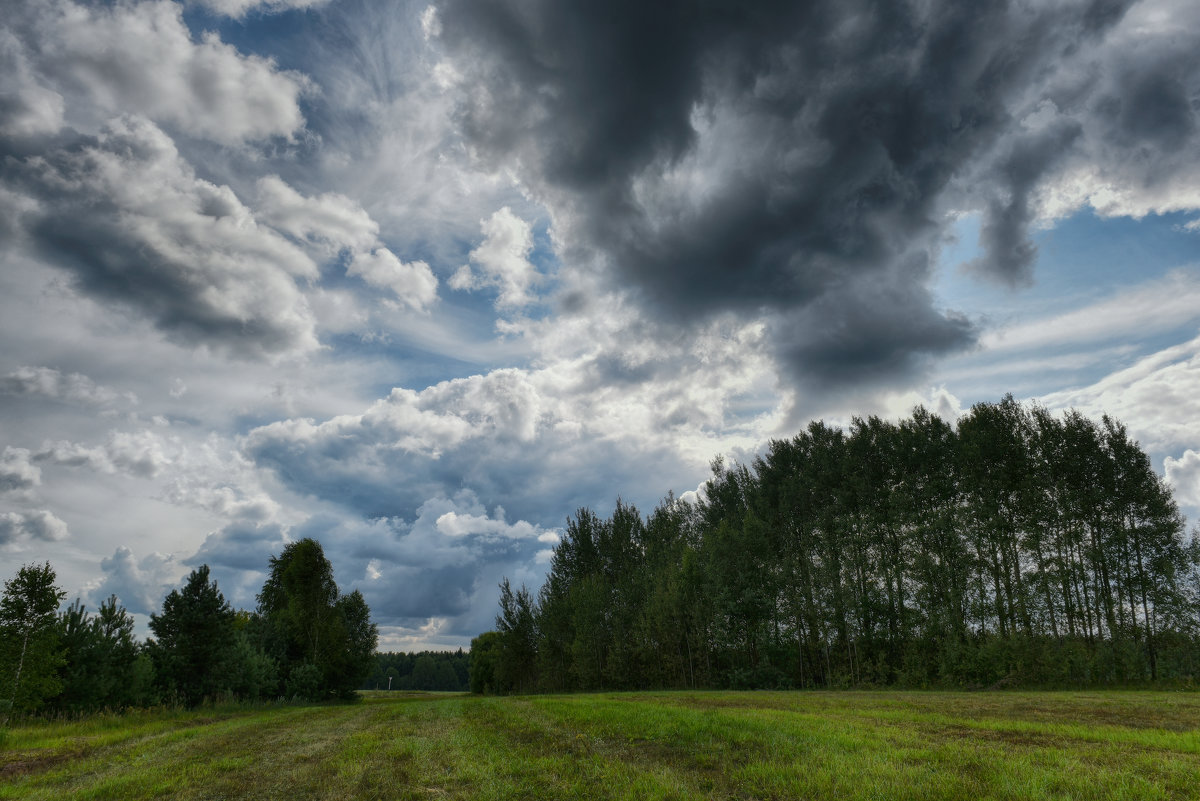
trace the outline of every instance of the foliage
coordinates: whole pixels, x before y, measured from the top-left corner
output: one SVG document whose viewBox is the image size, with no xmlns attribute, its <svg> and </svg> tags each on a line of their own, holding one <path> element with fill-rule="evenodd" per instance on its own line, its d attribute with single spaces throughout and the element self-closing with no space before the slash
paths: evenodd
<svg viewBox="0 0 1200 801">
<path fill-rule="evenodd" d="M 855 419 L 846 431 L 815 422 L 791 440 L 774 441 L 751 466 L 715 461 L 701 501 L 689 504 L 670 496 L 646 519 L 620 500 L 607 520 L 584 508 L 570 519 L 537 599 L 504 583 L 488 667 L 493 692 L 689 687 L 1008 686 L 1102 686 L 1167 681 L 1188 686 L 1200 676 L 1200 542 L 1188 537 L 1169 489 L 1121 424 L 1105 416 L 1098 424 L 1073 411 L 1059 418 L 1039 407 L 1025 408 L 1010 397 L 996 404 L 979 404 L 953 426 L 920 407 L 906 420 Z"/>
<path fill-rule="evenodd" d="M 328 697 L 349 698 L 372 671 L 378 629 L 370 620 L 368 607 L 359 591 L 341 596 L 334 580 L 332 566 L 316 539 L 306 538 L 286 546 L 280 555 L 269 560 L 270 573 L 259 595 L 257 633 L 267 652 L 277 663 L 286 694 L 317 699 Z M 314 685 L 312 678 L 314 669 L 318 675 Z M 302 671 L 303 675 L 292 677 L 295 671 Z"/>
<path fill-rule="evenodd" d="M 496 619 L 499 634 L 500 658 L 495 662 L 494 679 L 497 687 L 504 691 L 526 692 L 536 688 L 537 674 L 537 629 L 533 598 L 524 586 L 514 593 L 506 578 L 501 585 L 501 612 Z"/>
<path fill-rule="evenodd" d="M 159 685 L 165 696 L 177 698 L 190 707 L 229 691 L 234 665 L 234 613 L 215 583 L 209 580 L 209 566 L 203 564 L 189 575 L 182 590 L 174 590 L 164 599 L 162 613 L 150 615 L 150 627 L 156 638 L 147 643 L 154 662 Z"/>
<path fill-rule="evenodd" d="M 5 582 L 3 594 L 0 598 L 0 711 L 6 722 L 10 714 L 36 709 L 44 699 L 57 693 L 62 686 L 56 672 L 64 660 L 55 623 L 55 612 L 65 593 L 55 585 L 56 574 L 48 562 L 41 565 L 26 565 L 20 568 L 15 577 Z"/>
<path fill-rule="evenodd" d="M 249 701 L 268 700 L 275 697 L 278 686 L 278 667 L 274 659 L 252 640 L 245 628 L 235 630 L 231 657 L 233 668 L 230 673 L 229 690 L 235 697 Z"/>
<path fill-rule="evenodd" d="M 78 599 L 55 615 L 64 593 L 55 586 L 51 565 L 23 567 L 6 585 L 0 615 L 0 710 L 6 722 L 12 713 L 46 712 L 76 714 L 178 703 L 190 707 L 220 700 L 261 701 L 285 696 L 304 699 L 351 698 L 376 665 L 377 630 L 363 596 L 357 591 L 342 595 L 333 582 L 332 569 L 315 540 L 302 540 L 271 560 L 272 573 L 260 597 L 260 614 L 232 610 L 204 564 L 188 575 L 183 587 L 168 594 L 159 613 L 149 616 L 153 637 L 140 646 L 134 637 L 134 620 L 113 595 L 92 615 Z M 466 655 L 459 651 L 456 665 L 435 664 L 433 684 L 445 689 L 466 689 Z"/>
<path fill-rule="evenodd" d="M 62 692 L 53 702 L 55 707 L 72 712 L 118 709 L 144 701 L 148 687 L 132 680 L 137 674 L 138 647 L 133 635 L 134 621 L 114 595 L 101 604 L 96 615 L 90 615 L 78 599 L 58 616 L 59 636 L 65 650 L 65 663 L 60 675 L 63 685 Z"/>
<path fill-rule="evenodd" d="M 496 680 L 496 663 L 500 659 L 501 645 L 501 636 L 499 632 L 490 631 L 481 634 L 472 640 L 470 650 L 470 691 L 479 694 L 489 694 L 502 692 L 505 688 L 500 687 Z"/>
</svg>

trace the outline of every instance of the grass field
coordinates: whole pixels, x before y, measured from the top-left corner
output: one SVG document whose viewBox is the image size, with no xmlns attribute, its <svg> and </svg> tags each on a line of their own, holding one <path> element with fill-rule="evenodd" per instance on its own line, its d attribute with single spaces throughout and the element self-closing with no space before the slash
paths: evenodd
<svg viewBox="0 0 1200 801">
<path fill-rule="evenodd" d="M 320 799 L 694 799 L 1119 799 L 1200 798 L 1200 696 L 1186 693 L 721 693 L 713 692 L 481 698 L 460 695 L 376 693 L 355 705 L 155 712 L 16 726 L 0 737 L 0 798 L 45 799 L 241 798 Z"/>
</svg>

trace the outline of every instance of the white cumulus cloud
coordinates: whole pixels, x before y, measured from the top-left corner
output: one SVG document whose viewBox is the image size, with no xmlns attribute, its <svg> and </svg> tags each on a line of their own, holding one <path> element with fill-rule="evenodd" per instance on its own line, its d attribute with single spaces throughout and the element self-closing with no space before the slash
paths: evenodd
<svg viewBox="0 0 1200 801">
<path fill-rule="evenodd" d="M 464 265 L 453 275 L 449 283 L 453 289 L 468 290 L 490 287 L 500 290 L 495 302 L 496 307 L 503 310 L 518 309 L 531 303 L 530 288 L 541 276 L 528 259 L 533 247 L 532 230 L 530 224 L 513 213 L 506 205 L 481 222 L 484 241 L 469 254 L 470 265 Z"/>
<path fill-rule="evenodd" d="M 319 8 L 328 4 L 331 0 L 193 0 L 193 4 L 203 6 L 217 13 L 236 18 L 241 18 L 251 11 L 263 13 L 279 13 L 290 10 Z"/>
<path fill-rule="evenodd" d="M 18 118 L 24 129 L 46 132 L 64 115 L 56 113 L 56 93 L 68 99 L 65 123 L 89 126 L 99 117 L 120 113 L 136 113 L 178 128 L 186 134 L 228 144 L 292 134 L 304 125 L 298 98 L 311 87 L 308 80 L 297 73 L 282 71 L 269 59 L 243 54 L 211 32 L 195 40 L 182 17 L 182 5 L 164 0 L 87 5 L 63 0 L 32 0 L 9 8 L 10 36 L 39 43 L 36 50 L 19 54 L 23 87 L 19 95 L 25 112 Z"/>
<path fill-rule="evenodd" d="M 327 193 L 311 197 L 305 197 L 277 176 L 271 175 L 257 181 L 257 203 L 254 215 L 261 221 L 296 238 L 312 243 L 329 256 L 342 248 L 361 249 L 369 248 L 375 241 L 380 229 L 360 204 L 341 194 Z"/>
<path fill-rule="evenodd" d="M 422 261 L 404 263 L 387 248 L 380 247 L 368 253 L 357 253 L 346 270 L 348 275 L 360 277 L 370 286 L 389 290 L 411 309 L 421 311 L 433 304 L 437 296 L 437 280 L 428 265 Z"/>
<path fill-rule="evenodd" d="M 1185 504 L 1200 507 L 1200 452 L 1189 448 L 1178 458 L 1167 457 L 1164 459 L 1165 477 L 1174 489 L 1177 500 Z"/>
</svg>

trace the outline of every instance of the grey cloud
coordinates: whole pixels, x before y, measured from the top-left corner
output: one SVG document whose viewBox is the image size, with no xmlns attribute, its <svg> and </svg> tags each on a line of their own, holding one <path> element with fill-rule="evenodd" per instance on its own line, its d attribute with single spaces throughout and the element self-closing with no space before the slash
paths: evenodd
<svg viewBox="0 0 1200 801">
<path fill-rule="evenodd" d="M 820 390 L 818 382 L 833 382 L 839 384 L 884 384 L 918 372 L 929 355 L 946 351 L 948 344 L 969 338 L 972 324 L 963 316 L 935 311 L 930 293 L 924 282 L 900 271 L 898 277 L 886 274 L 867 277 L 826 293 L 812 304 L 813 313 L 795 313 L 777 318 L 770 333 L 796 381 L 812 390 Z M 914 256 L 909 269 L 920 274 L 926 271 L 922 256 Z"/>
<path fill-rule="evenodd" d="M 136 404 L 138 399 L 131 393 L 120 393 L 108 387 L 98 384 L 87 376 L 77 373 L 63 373 L 55 368 L 23 366 L 0 378 L 0 395 L 46 398 L 83 405 L 105 406 L 120 400 Z"/>
<path fill-rule="evenodd" d="M 934 356 L 972 344 L 974 326 L 935 305 L 927 287 L 949 211 L 982 211 L 984 256 L 972 268 L 1011 286 L 1028 282 L 1036 255 L 1028 236 L 1043 191 L 1069 168 L 1105 148 L 1118 150 L 1135 185 L 1134 151 L 1149 144 L 1181 157 L 1194 152 L 1197 36 L 1175 27 L 1179 56 L 1155 62 L 1117 35 L 1131 4 L 1111 1 L 1060 3 L 767 3 L 495 2 L 448 0 L 440 6 L 441 39 L 463 76 L 460 119 L 464 132 L 487 159 L 516 168 L 528 186 L 554 209 L 568 259 L 609 270 L 656 312 L 683 324 L 721 312 L 770 316 L 776 355 L 815 385 L 870 380 L 879 365 L 900 376 Z M 1062 118 L 1045 130 L 1029 130 L 1024 119 L 1047 100 L 1055 103 Z M 1139 66 L 1126 81 L 1112 80 L 1113 65 L 1132 57 Z"/>
<path fill-rule="evenodd" d="M 436 618 L 447 621 L 448 633 L 474 637 L 494 614 L 498 583 L 503 575 L 524 575 L 539 551 L 550 546 L 534 534 L 541 530 L 520 521 L 510 524 L 489 515 L 473 492 L 463 491 L 452 497 L 434 497 L 421 502 L 409 520 L 390 518 L 357 521 L 327 514 L 318 515 L 288 532 L 292 539 L 309 535 L 318 539 L 335 568 L 335 576 L 342 591 L 361 590 L 371 608 L 373 619 L 385 626 L 421 627 Z"/>
<path fill-rule="evenodd" d="M 196 480 L 188 476 L 173 482 L 166 496 L 172 503 L 200 508 L 224 518 L 259 525 L 270 522 L 280 514 L 281 506 L 266 493 L 259 489 L 222 483 L 215 486 L 205 479 Z M 223 477 L 222 482 L 229 480 Z"/>
<path fill-rule="evenodd" d="M 173 462 L 172 445 L 151 431 L 129 432 L 113 431 L 104 445 L 91 447 L 78 443 L 67 441 L 46 442 L 32 455 L 33 461 L 69 467 L 84 467 L 103 473 L 111 474 L 119 472 L 142 478 L 154 478 Z"/>
<path fill-rule="evenodd" d="M 185 560 L 185 564 L 192 566 L 203 564 L 235 570 L 265 572 L 268 568 L 269 559 L 280 552 L 287 541 L 284 530 L 277 524 L 258 525 L 240 522 L 231 524 L 208 535 L 195 554 Z"/>
<path fill-rule="evenodd" d="M 983 276 L 1014 286 L 1031 284 L 1036 249 L 1028 237 L 1028 229 L 1035 216 L 1030 197 L 1039 181 L 1082 132 L 1081 126 L 1074 120 L 1059 122 L 1048 129 L 1016 140 L 1009 153 L 1001 159 L 998 173 L 999 185 L 993 191 L 998 193 L 988 201 L 984 211 L 980 240 L 985 256 L 970 263 L 967 268 Z"/>
<path fill-rule="evenodd" d="M 56 132 L 63 124 L 64 100 L 60 94 L 39 81 L 30 62 L 30 55 L 20 38 L 7 29 L 0 29 L 0 136 L 17 137 L 29 137 Z"/>
<path fill-rule="evenodd" d="M 56 465 L 70 467 L 85 467 L 105 473 L 115 473 L 115 466 L 103 447 L 88 447 L 81 444 L 65 441 L 45 442 L 34 456 L 35 460 Z"/>
<path fill-rule="evenodd" d="M 296 283 L 297 278 L 315 279 L 318 269 L 309 256 L 273 230 L 256 224 L 252 215 L 229 188 L 200 180 L 163 131 L 143 118 L 129 117 L 113 121 L 99 136 L 20 160 L 10 160 L 0 168 L 0 178 L 39 200 L 35 210 L 26 215 L 27 237 L 45 259 L 71 271 L 84 291 L 146 314 L 168 335 L 189 344 L 206 344 L 247 356 L 309 350 L 317 346 L 312 314 Z"/>
<path fill-rule="evenodd" d="M 1087 73 L 1093 93 L 1077 105 L 1060 103 L 1063 114 L 1079 117 L 1083 125 L 1078 172 L 1090 169 L 1094 186 L 1090 200 L 1102 213 L 1140 215 L 1150 212 L 1197 208 L 1200 165 L 1193 156 L 1200 145 L 1200 50 L 1196 33 L 1200 28 L 1200 7 L 1194 3 L 1159 0 L 1136 5 L 1129 15 L 1129 22 L 1114 33 Z"/>
<path fill-rule="evenodd" d="M 69 533 L 67 524 L 48 510 L 32 510 L 16 512 L 0 512 L 0 545 L 26 540 L 39 540 L 45 542 L 52 542 L 65 539 Z"/>
<path fill-rule="evenodd" d="M 0 493 L 15 492 L 25 492 L 41 484 L 41 472 L 39 467 L 31 463 L 29 449 L 6 446 L 0 456 Z"/>
<path fill-rule="evenodd" d="M 132 614 L 151 614 L 160 611 L 162 599 L 177 583 L 180 571 L 178 563 L 173 556 L 152 552 L 138 561 L 129 547 L 121 546 L 114 551 L 113 556 L 102 559 L 100 565 L 104 576 L 97 585 L 91 588 L 89 594 L 94 599 L 103 599 L 115 594 L 119 600 Z"/>
<path fill-rule="evenodd" d="M 342 415 L 323 422 L 292 420 L 256 428 L 242 440 L 243 451 L 261 467 L 272 469 L 291 490 L 320 498 L 368 518 L 412 519 L 428 498 L 449 497 L 468 487 L 486 507 L 503 504 L 511 519 L 551 528 L 579 506 L 610 502 L 614 492 L 653 503 L 679 470 L 676 451 L 624 418 L 620 396 L 611 400 L 615 405 L 573 406 L 579 399 L 550 398 L 545 389 L 570 378 L 501 370 L 489 374 L 444 382 L 418 393 L 398 389 L 360 415 Z"/>
<path fill-rule="evenodd" d="M 1104 98 L 1100 104 L 1101 113 L 1112 115 L 1116 124 L 1114 138 L 1122 144 L 1135 146 L 1144 145 L 1174 152 L 1185 146 L 1195 133 L 1197 125 L 1193 103 L 1194 87 L 1188 87 L 1178 76 L 1192 76 L 1200 59 L 1194 55 L 1181 63 L 1164 63 L 1141 65 L 1131 74 L 1122 76 L 1114 94 Z"/>
</svg>

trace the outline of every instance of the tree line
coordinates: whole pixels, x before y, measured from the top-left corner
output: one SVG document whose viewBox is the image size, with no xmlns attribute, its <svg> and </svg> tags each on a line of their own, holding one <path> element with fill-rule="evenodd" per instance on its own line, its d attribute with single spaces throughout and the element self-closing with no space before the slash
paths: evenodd
<svg viewBox="0 0 1200 801">
<path fill-rule="evenodd" d="M 443 651 L 423 651 L 418 653 L 384 652 L 376 654 L 372 673 L 360 687 L 365 690 L 390 690 L 453 691 L 463 692 L 468 690 L 469 654 L 460 649 L 453 652 Z"/>
<path fill-rule="evenodd" d="M 1114 685 L 1161 681 L 1188 683 L 1200 675 L 1200 542 L 1188 535 L 1169 488 L 1122 424 L 1106 416 L 1096 422 L 1073 410 L 1059 417 L 1039 406 L 1026 407 L 1009 396 L 999 403 L 979 403 L 953 425 L 921 407 L 899 422 L 855 418 L 847 431 L 816 421 L 792 439 L 774 441 L 748 466 L 715 461 L 700 500 L 692 503 L 669 496 L 647 517 L 621 500 L 607 519 L 584 507 L 570 519 L 538 594 L 502 582 L 497 628 L 472 642 L 471 689 L 482 693 L 617 688 L 929 686 L 949 687 Z"/>
<path fill-rule="evenodd" d="M 339 593 L 330 563 L 318 542 L 308 538 L 289 544 L 269 561 L 269 573 L 254 611 L 234 610 L 211 578 L 208 565 L 201 565 L 165 597 L 160 611 L 150 616 L 151 638 L 139 643 L 134 636 L 134 619 L 113 595 L 92 614 L 78 599 L 60 611 L 65 594 L 56 584 L 56 575 L 49 563 L 25 565 L 6 583 L 0 601 L 0 717 L 40 711 L 80 712 L 164 704 L 195 706 L 207 700 L 296 698 L 314 700 L 350 698 L 374 666 L 377 629 L 360 592 Z"/>
</svg>

